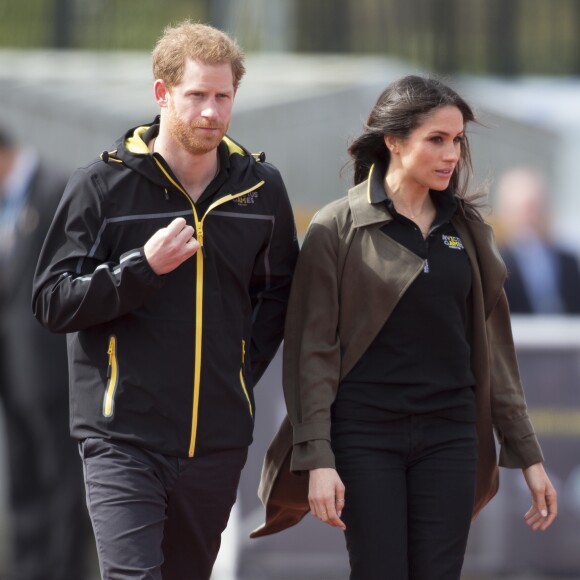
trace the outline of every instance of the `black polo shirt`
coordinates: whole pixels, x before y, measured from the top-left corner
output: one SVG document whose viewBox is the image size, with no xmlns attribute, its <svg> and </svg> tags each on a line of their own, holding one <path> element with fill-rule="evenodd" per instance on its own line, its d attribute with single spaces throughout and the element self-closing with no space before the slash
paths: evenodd
<svg viewBox="0 0 580 580">
<path fill-rule="evenodd" d="M 471 268 L 467 254 L 451 220 L 456 208 L 456 200 L 450 191 L 430 191 L 436 210 L 436 216 L 426 240 L 415 223 L 397 212 L 382 188 L 373 187 L 371 193 L 373 203 L 385 203 L 394 219 L 382 227 L 383 233 L 424 259 L 424 268 L 402 297 L 384 326 L 363 356 L 341 383 L 333 410 L 334 417 L 377 420 L 404 415 L 429 413 L 458 420 L 471 421 L 475 419 L 474 378 L 470 363 L 470 336 Z"/>
</svg>

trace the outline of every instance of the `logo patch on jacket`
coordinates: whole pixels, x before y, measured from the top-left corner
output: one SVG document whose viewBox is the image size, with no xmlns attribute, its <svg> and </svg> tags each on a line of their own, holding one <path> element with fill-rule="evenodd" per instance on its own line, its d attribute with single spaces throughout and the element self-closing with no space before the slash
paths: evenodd
<svg viewBox="0 0 580 580">
<path fill-rule="evenodd" d="M 247 194 L 240 197 L 235 200 L 238 205 L 242 207 L 246 207 L 250 205 L 254 204 L 255 201 L 259 196 L 258 192 L 251 192 Z"/>
<path fill-rule="evenodd" d="M 442 237 L 444 244 L 451 249 L 458 250 L 463 250 L 464 247 L 460 238 L 456 236 L 447 235 L 443 234 Z"/>
</svg>

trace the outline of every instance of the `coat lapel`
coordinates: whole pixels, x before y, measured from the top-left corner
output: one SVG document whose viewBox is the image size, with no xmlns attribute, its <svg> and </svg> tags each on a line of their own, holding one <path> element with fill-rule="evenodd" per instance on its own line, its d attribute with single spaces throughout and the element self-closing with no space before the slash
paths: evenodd
<svg viewBox="0 0 580 580">
<path fill-rule="evenodd" d="M 393 219 L 384 203 L 374 204 L 370 202 L 368 187 L 371 179 L 349 190 L 349 202 L 353 223 L 353 235 L 347 252 L 339 286 L 342 306 L 339 318 L 339 335 L 348 339 L 340 341 L 347 345 L 342 352 L 341 379 L 348 373 L 368 348 L 386 322 L 391 313 L 408 287 L 424 268 L 424 261 L 415 254 L 396 242 L 381 230 L 382 226 Z"/>
</svg>

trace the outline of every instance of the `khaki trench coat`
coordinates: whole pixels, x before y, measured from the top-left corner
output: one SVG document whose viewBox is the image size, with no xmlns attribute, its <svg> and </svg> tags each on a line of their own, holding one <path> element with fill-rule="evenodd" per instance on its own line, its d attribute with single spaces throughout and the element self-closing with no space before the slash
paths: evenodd
<svg viewBox="0 0 580 580">
<path fill-rule="evenodd" d="M 371 178 L 350 190 L 347 197 L 333 202 L 318 212 L 309 228 L 299 257 L 290 298 L 285 331 L 283 383 L 288 413 L 266 454 L 258 493 L 266 508 L 266 522 L 250 535 L 258 537 L 280 531 L 299 522 L 308 511 L 308 470 L 318 467 L 335 467 L 330 443 L 331 409 L 341 379 L 352 369 L 383 326 L 402 295 L 423 268 L 423 260 L 394 241 L 379 229 L 392 218 L 384 203 L 371 204 Z M 515 354 L 507 302 L 503 288 L 506 271 L 497 249 L 491 228 L 460 199 L 458 209 L 452 221 L 463 243 L 472 267 L 472 367 L 476 382 L 478 449 L 476 496 L 473 513 L 474 517 L 498 491 L 498 473 L 494 429 L 500 447 L 499 466 L 525 468 L 544 459 L 529 419 Z"/>
</svg>

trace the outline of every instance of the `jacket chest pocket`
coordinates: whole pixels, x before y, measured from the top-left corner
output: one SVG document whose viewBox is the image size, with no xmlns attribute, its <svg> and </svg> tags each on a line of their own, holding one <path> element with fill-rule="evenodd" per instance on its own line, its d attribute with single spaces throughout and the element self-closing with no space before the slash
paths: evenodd
<svg viewBox="0 0 580 580">
<path fill-rule="evenodd" d="M 117 353 L 117 340 L 115 335 L 110 335 L 107 353 L 108 355 L 107 382 L 103 402 L 102 412 L 104 417 L 109 418 L 113 416 L 114 412 L 114 401 L 119 379 L 119 371 Z"/>
</svg>

